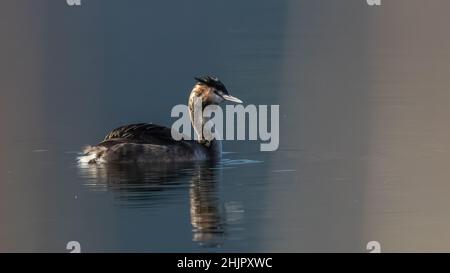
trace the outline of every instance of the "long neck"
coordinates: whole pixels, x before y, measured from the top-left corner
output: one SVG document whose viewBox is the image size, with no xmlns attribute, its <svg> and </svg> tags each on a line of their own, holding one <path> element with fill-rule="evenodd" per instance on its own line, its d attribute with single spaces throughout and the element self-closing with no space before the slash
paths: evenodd
<svg viewBox="0 0 450 273">
<path fill-rule="evenodd" d="M 204 126 L 208 119 L 203 116 L 203 111 L 207 105 L 213 106 L 212 105 L 218 106 L 214 104 L 208 102 L 205 95 L 205 91 L 202 86 L 195 86 L 190 95 L 188 104 L 191 123 L 193 127 L 199 143 L 204 144 L 209 147 L 211 144 L 221 142 L 217 140 L 216 141 L 217 135 L 216 129 L 212 133 L 208 130 L 204 130 Z"/>
<path fill-rule="evenodd" d="M 191 122 L 197 137 L 197 141 L 205 147 L 212 158 L 218 159 L 221 158 L 222 148 L 221 141 L 214 138 L 210 141 L 206 140 L 212 138 L 205 138 L 203 128 L 207 120 L 207 119 L 203 117 L 203 109 L 209 104 L 203 99 L 202 92 L 204 91 L 201 86 L 196 85 L 189 96 L 189 100 L 188 105 Z"/>
<path fill-rule="evenodd" d="M 202 113 L 204 108 L 204 104 L 200 95 L 200 94 L 196 88 L 194 88 L 191 93 L 189 97 L 188 108 L 189 106 L 189 112 L 191 123 L 194 129 L 198 141 L 200 142 L 204 141 L 203 131 L 203 127 L 206 121 L 205 120 Z"/>
</svg>

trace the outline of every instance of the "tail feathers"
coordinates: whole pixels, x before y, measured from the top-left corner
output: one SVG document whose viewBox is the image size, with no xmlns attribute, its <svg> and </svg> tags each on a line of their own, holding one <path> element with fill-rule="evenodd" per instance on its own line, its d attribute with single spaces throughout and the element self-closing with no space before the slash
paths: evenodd
<svg viewBox="0 0 450 273">
<path fill-rule="evenodd" d="M 82 164 L 91 164 L 100 163 L 104 162 L 104 161 L 103 157 L 106 151 L 106 147 L 96 146 L 88 146 L 83 149 L 83 153 L 84 153 L 82 156 L 78 157 L 78 162 Z"/>
</svg>

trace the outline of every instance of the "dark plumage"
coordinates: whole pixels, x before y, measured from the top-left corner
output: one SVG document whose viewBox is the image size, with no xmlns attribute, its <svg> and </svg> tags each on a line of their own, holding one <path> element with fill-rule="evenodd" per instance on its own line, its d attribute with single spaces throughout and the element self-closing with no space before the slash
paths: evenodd
<svg viewBox="0 0 450 273">
<path fill-rule="evenodd" d="M 198 83 L 207 85 L 207 86 L 215 88 L 216 90 L 220 90 L 224 92 L 223 93 L 228 95 L 229 93 L 225 86 L 217 77 L 213 76 L 202 76 L 200 77 L 195 77 L 195 78 L 198 82 Z"/>
<path fill-rule="evenodd" d="M 121 140 L 136 143 L 144 143 L 159 144 L 163 145 L 168 144 L 173 144 L 177 142 L 172 137 L 170 128 L 158 125 L 146 123 L 139 123 L 137 124 L 132 124 L 119 127 L 113 130 L 106 136 L 101 144 L 105 142 Z"/>
</svg>

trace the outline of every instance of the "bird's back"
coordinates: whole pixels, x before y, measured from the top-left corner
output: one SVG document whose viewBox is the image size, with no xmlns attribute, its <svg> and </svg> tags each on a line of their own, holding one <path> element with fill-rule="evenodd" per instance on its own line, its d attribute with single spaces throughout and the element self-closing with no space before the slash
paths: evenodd
<svg viewBox="0 0 450 273">
<path fill-rule="evenodd" d="M 126 125 L 116 128 L 106 135 L 103 141 L 100 145 L 109 141 L 114 141 L 121 140 L 125 142 L 134 143 L 154 144 L 163 145 L 179 144 L 179 141 L 177 141 L 172 138 L 171 129 L 166 127 L 154 124 L 148 123 L 139 123 L 133 124 Z"/>
<path fill-rule="evenodd" d="M 139 123 L 137 124 L 132 124 L 119 127 L 113 130 L 105 137 L 103 141 L 96 146 L 90 146 L 85 149 L 85 155 L 80 161 L 89 163 L 104 162 L 166 162 L 185 161 L 204 160 L 213 157 L 217 157 L 218 150 L 216 146 L 212 147 L 207 147 L 193 140 L 181 140 L 177 141 L 172 138 L 171 129 L 163 126 L 145 123 Z"/>
</svg>

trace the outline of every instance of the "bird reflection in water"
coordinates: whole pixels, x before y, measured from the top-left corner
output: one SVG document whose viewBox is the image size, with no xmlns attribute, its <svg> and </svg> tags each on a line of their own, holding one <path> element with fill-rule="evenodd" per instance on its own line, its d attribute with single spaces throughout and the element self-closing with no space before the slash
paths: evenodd
<svg viewBox="0 0 450 273">
<path fill-rule="evenodd" d="M 215 246 L 220 246 L 221 243 L 225 234 L 225 214 L 220 203 L 218 194 L 216 172 L 220 170 L 213 167 L 208 168 L 205 168 L 198 172 L 192 179 L 190 190 L 190 207 L 191 223 L 193 227 L 193 240 L 210 247 Z"/>
<path fill-rule="evenodd" d="M 224 210 L 219 199 L 218 184 L 221 174 L 220 162 L 192 162 L 185 163 L 167 164 L 163 163 L 143 164 L 112 164 L 80 166 L 81 175 L 87 179 L 86 186 L 93 191 L 108 191 L 113 193 L 115 200 L 119 206 L 130 208 L 146 208 L 160 206 L 174 198 L 179 197 L 189 190 L 190 217 L 193 230 L 193 241 L 205 247 L 218 247 L 222 245 L 226 234 L 226 222 Z"/>
</svg>

